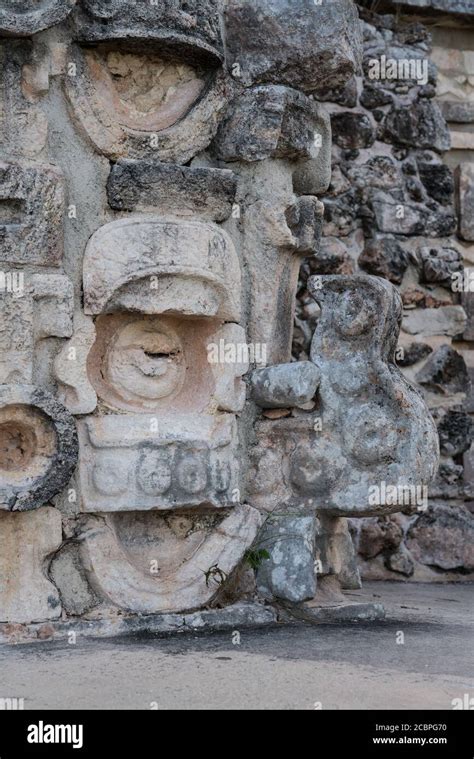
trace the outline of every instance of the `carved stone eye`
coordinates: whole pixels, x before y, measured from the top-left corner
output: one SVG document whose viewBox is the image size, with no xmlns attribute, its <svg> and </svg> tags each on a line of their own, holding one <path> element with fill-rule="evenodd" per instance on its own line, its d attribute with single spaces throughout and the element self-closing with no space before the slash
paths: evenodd
<svg viewBox="0 0 474 759">
<path fill-rule="evenodd" d="M 123 462 L 114 457 L 113 455 L 102 455 L 94 468 L 92 474 L 93 483 L 98 492 L 107 496 L 117 496 L 122 494 L 127 490 L 129 477 L 127 469 L 124 469 Z"/>
<path fill-rule="evenodd" d="M 162 451 L 149 450 L 144 452 L 140 460 L 137 476 L 138 485 L 147 495 L 154 496 L 160 495 L 168 491 L 171 486 L 172 480 L 172 452 L 165 449 Z"/>
<path fill-rule="evenodd" d="M 167 397 L 181 389 L 185 378 L 186 370 L 181 342 L 178 337 L 168 325 L 163 325 L 158 319 L 138 320 L 120 324 L 112 336 L 101 360 L 101 375 L 109 387 L 123 402 L 146 407 L 147 403 Z"/>
<path fill-rule="evenodd" d="M 176 468 L 176 475 L 179 486 L 185 491 L 190 494 L 196 494 L 202 491 L 206 488 L 208 479 L 206 463 L 200 456 L 189 454 L 182 457 Z"/>
<path fill-rule="evenodd" d="M 337 306 L 336 323 L 336 327 L 339 333 L 346 337 L 356 337 L 369 331 L 375 323 L 376 316 L 373 304 L 364 297 L 364 294 L 351 289 L 343 294 Z"/>
<path fill-rule="evenodd" d="M 376 403 L 366 403 L 349 411 L 345 418 L 343 433 L 345 444 L 348 450 L 354 458 L 366 464 L 375 464 L 384 460 L 393 460 L 396 456 L 396 448 L 400 434 L 391 415 Z"/>
</svg>

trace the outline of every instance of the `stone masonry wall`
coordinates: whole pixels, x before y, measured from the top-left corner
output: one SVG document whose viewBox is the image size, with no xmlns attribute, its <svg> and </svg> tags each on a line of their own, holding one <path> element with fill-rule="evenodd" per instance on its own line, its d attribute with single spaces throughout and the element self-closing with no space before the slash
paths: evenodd
<svg viewBox="0 0 474 759">
<path fill-rule="evenodd" d="M 437 423 L 442 457 L 437 478 L 430 488 L 428 509 L 351 522 L 363 578 L 434 580 L 472 579 L 474 569 L 473 462 L 473 424 L 474 328 L 469 268 L 474 261 L 474 151 L 474 123 L 473 96 L 474 24 L 456 27 L 452 15 L 446 28 L 437 23 L 431 29 L 416 18 L 376 14 L 360 6 L 364 32 L 363 77 L 354 77 L 343 90 L 332 93 L 329 101 L 333 138 L 331 186 L 323 199 L 326 211 L 320 252 L 302 265 L 295 326 L 294 357 L 305 358 L 308 354 L 311 334 L 319 317 L 319 309 L 308 295 L 306 284 L 309 275 L 366 272 L 389 279 L 401 292 L 404 314 L 396 361 L 404 373 L 422 392 Z M 406 78 L 402 67 L 390 79 L 390 60 L 418 68 L 426 76 Z M 385 58 L 385 78 L 378 76 L 373 62 Z"/>
</svg>

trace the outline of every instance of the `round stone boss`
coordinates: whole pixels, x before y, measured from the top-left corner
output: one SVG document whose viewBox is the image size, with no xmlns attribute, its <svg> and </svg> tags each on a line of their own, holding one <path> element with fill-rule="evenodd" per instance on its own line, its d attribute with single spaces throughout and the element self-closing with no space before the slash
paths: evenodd
<svg viewBox="0 0 474 759">
<path fill-rule="evenodd" d="M 69 14 L 78 0 L 26 0 L 9 0 L 0 0 L 0 34 L 15 36 L 29 36 L 62 22 Z"/>
<path fill-rule="evenodd" d="M 67 485 L 78 461 L 78 438 L 74 419 L 64 407 L 51 396 L 38 388 L 28 385 L 0 386 L 0 510 L 23 511 L 37 509 L 46 503 Z"/>
</svg>

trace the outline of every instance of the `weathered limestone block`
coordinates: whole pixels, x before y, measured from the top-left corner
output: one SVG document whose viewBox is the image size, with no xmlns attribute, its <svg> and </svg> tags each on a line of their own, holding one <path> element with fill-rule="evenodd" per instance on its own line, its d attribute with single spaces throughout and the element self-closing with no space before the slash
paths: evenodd
<svg viewBox="0 0 474 759">
<path fill-rule="evenodd" d="M 48 133 L 48 122 L 46 116 L 37 102 L 38 98 L 34 93 L 30 93 L 29 85 L 26 80 L 27 67 L 31 63 L 33 46 L 30 40 L 1 42 L 0 47 L 0 148 L 7 157 L 12 156 L 31 159 L 37 159 L 42 152 L 46 145 Z"/>
<path fill-rule="evenodd" d="M 251 376 L 251 395 L 254 401 L 262 408 L 282 408 L 302 405 L 312 400 L 316 393 L 319 384 L 320 374 L 316 366 L 311 361 L 303 361 L 294 363 L 282 364 L 255 370 Z"/>
<path fill-rule="evenodd" d="M 332 0 L 317 5 L 311 0 L 230 0 L 225 6 L 225 22 L 228 66 L 231 70 L 237 63 L 240 68 L 240 78 L 245 85 L 267 83 L 284 84 L 309 93 L 323 93 L 334 88 L 342 87 L 358 70 L 360 57 L 360 32 L 357 14 L 354 4 L 349 0 Z"/>
<path fill-rule="evenodd" d="M 25 511 L 36 509 L 47 503 L 50 498 L 60 492 L 68 483 L 78 459 L 78 443 L 75 422 L 63 406 L 42 390 L 28 385 L 0 385 L 0 510 Z"/>
<path fill-rule="evenodd" d="M 207 345 L 208 361 L 211 365 L 214 379 L 214 388 L 212 392 L 212 403 L 216 405 L 218 410 L 236 413 L 244 408 L 246 397 L 246 386 L 242 378 L 248 372 L 251 357 L 246 340 L 245 330 L 239 325 L 233 324 L 225 324 L 212 336 L 212 342 Z M 213 350 L 221 350 L 225 353 L 220 359 L 213 361 Z"/>
<path fill-rule="evenodd" d="M 393 3 L 397 5 L 405 5 L 412 6 L 416 8 L 431 8 L 435 10 L 443 11 L 452 14 L 474 15 L 474 6 L 471 0 L 392 0 Z"/>
<path fill-rule="evenodd" d="M 32 0 L 28 4 L 20 0 L 2 0 L 0 7 L 0 32 L 2 36 L 8 35 L 21 37 L 31 35 L 48 28 L 61 22 L 69 15 L 77 0 Z"/>
<path fill-rule="evenodd" d="M 256 161 L 272 158 L 310 159 L 316 160 L 321 150 L 326 150 L 330 139 L 330 128 L 327 114 L 324 108 L 300 92 L 286 87 L 266 85 L 247 90 L 233 101 L 225 118 L 219 129 L 214 146 L 218 158 L 227 161 Z"/>
<path fill-rule="evenodd" d="M 74 333 L 70 340 L 65 344 L 60 352 L 56 357 L 54 364 L 54 375 L 59 384 L 58 393 L 58 398 L 71 414 L 88 414 L 93 412 L 97 405 L 97 395 L 87 375 L 87 359 L 96 339 L 96 333 L 93 321 L 90 317 L 85 316 L 81 311 L 74 316 Z"/>
<path fill-rule="evenodd" d="M 324 513 L 320 513 L 317 518 L 314 560 L 314 565 L 318 576 L 322 576 L 323 581 L 328 574 L 336 577 L 342 589 L 357 589 L 361 587 L 361 582 L 354 543 L 350 534 L 348 520 L 341 517 L 333 517 Z"/>
<path fill-rule="evenodd" d="M 153 161 L 135 161 L 123 160 L 113 166 L 108 182 L 107 188 L 109 205 L 116 210 L 139 211 L 158 209 L 160 213 L 181 216 L 198 215 L 202 218 L 214 221 L 223 221 L 230 216 L 235 199 L 237 179 L 233 171 L 221 169 L 198 167 L 180 167 Z"/>
<path fill-rule="evenodd" d="M 60 274 L 48 275 L 38 274 L 26 275 L 21 271 L 16 270 L 0 274 L 0 384 L 30 384 L 32 380 L 33 365 L 36 345 L 41 339 L 48 337 L 69 337 L 72 333 L 73 290 L 71 281 L 65 276 Z"/>
<path fill-rule="evenodd" d="M 404 332 L 422 337 L 427 337 L 437 335 L 455 336 L 463 333 L 466 325 L 466 315 L 462 306 L 442 306 L 439 308 L 417 309 L 412 310 L 405 313 L 403 320 L 402 328 Z"/>
<path fill-rule="evenodd" d="M 241 378 L 249 369 L 244 330 L 239 325 L 229 324 L 222 326 L 220 320 L 205 318 L 188 319 L 176 316 L 141 316 L 131 312 L 100 316 L 96 322 L 97 338 L 88 355 L 87 374 L 95 392 L 110 409 L 137 413 L 158 412 L 177 413 L 214 411 L 217 407 L 226 410 L 241 410 L 245 399 L 245 386 Z"/>
<path fill-rule="evenodd" d="M 61 261 L 63 249 L 64 180 L 60 171 L 52 166 L 22 163 L 10 163 L 0 162 L 0 261 L 18 264 L 37 264 L 57 267 Z"/>
<path fill-rule="evenodd" d="M 240 321 L 240 265 L 231 238 L 221 229 L 211 223 L 184 221 L 177 222 L 147 215 L 128 218 L 105 225 L 93 235 L 87 246 L 84 262 L 84 279 L 85 313 L 90 315 L 125 309 L 150 314 L 164 313 L 211 317 L 216 316 L 229 321 Z"/>
<path fill-rule="evenodd" d="M 144 511 L 154 509 L 168 510 L 206 505 L 216 508 L 231 507 L 239 501 L 239 459 L 237 453 L 236 427 L 235 418 L 229 414 L 218 415 L 161 413 L 155 417 L 147 415 L 108 415 L 101 417 L 91 417 L 78 423 L 81 454 L 79 465 L 79 478 L 83 511 L 93 512 Z"/>
<path fill-rule="evenodd" d="M 188 61 L 175 55 L 170 59 L 153 52 L 138 52 L 133 48 L 118 46 L 114 49 L 100 46 L 89 48 L 72 45 L 67 57 L 76 67 L 74 74 L 65 78 L 65 88 L 74 119 L 98 151 L 112 159 L 126 158 L 139 159 L 145 158 L 174 163 L 186 163 L 209 145 L 215 135 L 229 97 L 227 80 L 223 71 L 208 63 Z M 143 95 L 136 81 L 145 73 L 155 72 L 156 88 Z"/>
<path fill-rule="evenodd" d="M 55 555 L 50 566 L 49 574 L 60 595 L 63 610 L 69 614 L 80 616 L 88 612 L 99 604 L 99 600 L 88 582 L 85 571 L 80 558 L 80 548 L 77 542 L 66 543 Z"/>
<path fill-rule="evenodd" d="M 172 537 L 162 517 L 152 529 L 148 520 L 140 530 L 141 515 L 132 514 L 121 530 L 120 519 L 117 515 L 103 518 L 92 517 L 82 547 L 82 559 L 91 583 L 98 594 L 123 609 L 141 613 L 190 610 L 201 607 L 211 602 L 227 578 L 243 559 L 246 552 L 254 541 L 262 521 L 258 512 L 249 506 L 240 505 L 211 528 L 182 534 L 179 541 Z M 150 528 L 153 530 L 154 540 L 149 540 Z"/>
<path fill-rule="evenodd" d="M 311 346 L 311 358 L 321 373 L 318 411 L 290 418 L 259 422 L 256 427 L 259 444 L 254 452 L 255 470 L 252 476 L 252 503 L 268 508 L 270 503 L 298 509 L 303 502 L 319 511 L 335 516 L 382 514 L 398 511 L 403 507 L 402 490 L 406 487 L 413 500 L 417 494 L 416 488 L 427 484 L 436 474 L 438 463 L 438 438 L 433 421 L 419 393 L 405 380 L 395 364 L 394 355 L 402 312 L 400 296 L 386 280 L 358 275 L 352 277 L 338 276 L 315 277 L 309 280 L 309 289 L 323 310 Z M 396 502 L 386 496 L 388 485 L 397 495 Z M 273 477 L 276 470 L 280 473 L 278 480 Z"/>
<path fill-rule="evenodd" d="M 45 563 L 48 557 L 60 547 L 62 539 L 61 513 L 51 507 L 45 507 L 33 513 L 13 514 L 0 512 L 0 622 L 25 623 L 56 619 L 61 616 L 61 605 L 59 595 L 54 585 L 48 580 L 45 570 Z"/>
<path fill-rule="evenodd" d="M 76 38 L 89 43 L 106 40 L 133 39 L 159 42 L 163 48 L 183 45 L 188 56 L 199 51 L 221 58 L 223 54 L 219 13 L 220 7 L 220 0 L 188 0 L 185 4 L 167 3 L 152 3 L 147 0 L 136 0 L 132 3 L 127 0 L 86 0 L 78 6 L 74 16 Z"/>
<path fill-rule="evenodd" d="M 458 168 L 456 176 L 457 180 L 458 192 L 459 222 L 459 234 L 465 240 L 470 241 L 474 241 L 474 164 L 470 163 L 461 163 Z"/>
<path fill-rule="evenodd" d="M 314 516 L 277 515 L 270 516 L 265 522 L 258 539 L 258 548 L 270 555 L 261 562 L 257 572 L 257 588 L 262 595 L 294 603 L 301 602 L 314 597 L 316 590 L 316 578 L 314 564 L 316 521 Z"/>
</svg>

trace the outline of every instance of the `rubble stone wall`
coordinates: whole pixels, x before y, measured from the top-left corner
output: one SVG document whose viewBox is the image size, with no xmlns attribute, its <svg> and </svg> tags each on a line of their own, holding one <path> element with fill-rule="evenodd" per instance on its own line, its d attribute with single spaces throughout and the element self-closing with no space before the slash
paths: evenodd
<svg viewBox="0 0 474 759">
<path fill-rule="evenodd" d="M 389 279 L 399 290 L 405 307 L 396 363 L 423 394 L 437 423 L 442 457 L 437 477 L 429 489 L 429 506 L 420 513 L 405 513 L 351 522 L 363 577 L 431 581 L 472 579 L 474 568 L 473 468 L 474 348 L 472 267 L 474 263 L 474 141 L 474 7 L 465 2 L 462 13 L 473 13 L 459 21 L 451 2 L 416 2 L 408 5 L 443 9 L 451 14 L 433 18 L 428 13 L 394 14 L 389 2 L 384 5 L 385 15 L 372 13 L 373 2 L 360 8 L 364 31 L 363 74 L 329 97 L 333 138 L 331 186 L 324 196 L 325 216 L 320 253 L 304 262 L 301 272 L 294 345 L 294 357 L 305 358 L 309 353 L 310 337 L 319 317 L 319 310 L 305 286 L 309 275 L 337 273 L 352 275 L 362 271 Z"/>
</svg>

